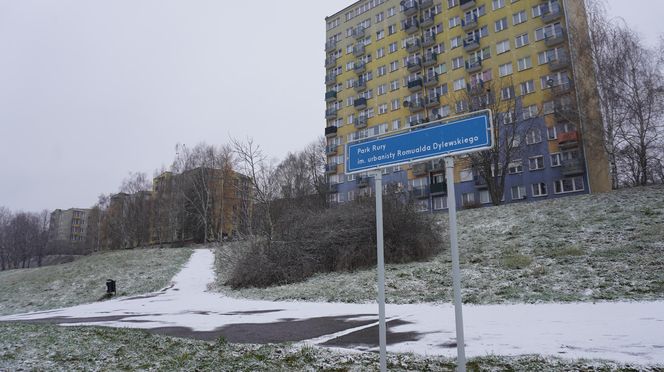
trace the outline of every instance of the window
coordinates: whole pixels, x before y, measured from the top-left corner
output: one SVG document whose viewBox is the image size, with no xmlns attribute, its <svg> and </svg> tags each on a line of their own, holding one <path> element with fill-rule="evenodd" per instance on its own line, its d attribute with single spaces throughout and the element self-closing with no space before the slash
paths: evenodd
<svg viewBox="0 0 664 372">
<path fill-rule="evenodd" d="M 509 40 L 504 40 L 499 42 L 498 42 L 496 46 L 497 54 L 501 54 L 506 52 L 510 50 L 510 44 Z"/>
<path fill-rule="evenodd" d="M 460 36 L 456 37 L 455 37 L 450 40 L 450 48 L 453 49 L 462 46 L 463 42 L 462 37 Z"/>
<path fill-rule="evenodd" d="M 530 157 L 529 160 L 529 170 L 534 171 L 532 170 L 537 170 L 544 169 L 544 161 L 543 156 L 539 155 L 541 156 Z"/>
<path fill-rule="evenodd" d="M 385 52 L 384 48 L 380 47 L 382 48 L 378 48 L 376 52 L 376 57 L 377 59 L 381 58 L 385 56 Z"/>
<path fill-rule="evenodd" d="M 551 168 L 552 167 L 556 167 L 561 166 L 562 162 L 561 153 L 554 153 L 550 155 Z"/>
<path fill-rule="evenodd" d="M 511 188 L 511 194 L 512 200 L 518 200 L 525 199 L 526 197 L 526 193 L 525 186 L 514 186 L 512 187 Z"/>
<path fill-rule="evenodd" d="M 398 79 L 390 82 L 390 89 L 391 91 L 398 90 L 400 87 L 400 83 Z"/>
<path fill-rule="evenodd" d="M 376 23 L 382 22 L 383 21 L 385 17 L 384 12 L 381 12 L 376 15 Z"/>
<path fill-rule="evenodd" d="M 377 30 L 376 40 L 380 40 L 384 38 L 385 37 L 385 33 L 384 30 L 379 30 L 378 32 Z"/>
<path fill-rule="evenodd" d="M 479 195 L 480 203 L 484 204 L 491 203 L 491 198 L 488 190 L 483 190 L 479 192 Z"/>
<path fill-rule="evenodd" d="M 499 76 L 502 77 L 509 75 L 511 75 L 513 71 L 511 62 L 504 64 L 499 66 Z"/>
<path fill-rule="evenodd" d="M 525 107 L 523 108 L 522 115 L 523 120 L 527 120 L 536 117 L 538 114 L 538 109 L 537 105 L 530 105 L 532 106 Z M 537 132 L 539 133 L 539 129 Z M 540 140 L 541 142 L 541 138 L 540 136 Z"/>
<path fill-rule="evenodd" d="M 501 88 L 501 99 L 504 100 L 508 100 L 514 98 L 515 94 L 514 93 L 514 88 L 512 87 L 504 87 L 506 88 Z"/>
<path fill-rule="evenodd" d="M 462 193 L 462 205 L 465 206 L 471 206 L 475 204 L 475 197 L 474 192 L 469 192 L 471 193 Z"/>
<path fill-rule="evenodd" d="M 449 29 L 451 29 L 460 25 L 461 23 L 460 16 L 450 17 L 448 24 Z"/>
<path fill-rule="evenodd" d="M 387 72 L 386 66 L 382 65 L 384 66 L 379 66 L 377 69 L 377 76 L 382 76 L 386 74 Z"/>
<path fill-rule="evenodd" d="M 391 24 L 393 25 L 388 26 L 388 35 L 392 35 L 396 33 L 397 31 L 396 24 Z"/>
<path fill-rule="evenodd" d="M 461 78 L 456 80 L 453 82 L 453 89 L 454 91 L 458 91 L 466 88 L 465 78 Z"/>
<path fill-rule="evenodd" d="M 528 33 L 525 33 L 520 35 L 515 38 L 515 47 L 518 48 L 522 47 L 529 44 L 529 38 Z"/>
<path fill-rule="evenodd" d="M 380 104 L 378 107 L 378 112 L 379 114 L 383 114 L 387 113 L 388 109 L 388 106 L 385 102 L 384 104 Z"/>
<path fill-rule="evenodd" d="M 571 178 L 565 178 L 554 182 L 554 193 L 557 194 L 575 192 L 583 191 L 584 187 L 583 178 L 581 177 L 575 177 Z"/>
<path fill-rule="evenodd" d="M 392 7 L 390 8 L 389 8 L 387 12 L 388 16 L 388 17 L 392 17 L 392 16 L 396 15 L 396 7 Z"/>
<path fill-rule="evenodd" d="M 453 59 L 452 60 L 452 66 L 453 70 L 455 70 L 463 67 L 464 65 L 464 61 L 463 57 L 457 57 Z"/>
<path fill-rule="evenodd" d="M 547 185 L 544 183 L 536 183 L 531 185 L 532 193 L 533 197 L 542 197 L 548 195 L 547 190 Z"/>
<path fill-rule="evenodd" d="M 528 69 L 532 67 L 532 61 L 530 56 L 528 56 L 517 60 L 518 70 L 518 71 L 522 71 Z"/>
<path fill-rule="evenodd" d="M 513 161 L 508 164 L 508 173 L 511 174 L 515 174 L 522 173 L 523 171 L 523 163 L 521 159 L 519 159 Z"/>
<path fill-rule="evenodd" d="M 523 96 L 529 94 L 533 93 L 535 90 L 534 80 L 530 80 L 520 84 L 521 95 Z"/>
<path fill-rule="evenodd" d="M 460 172 L 460 182 L 474 181 L 473 173 L 472 169 L 462 169 Z"/>
<path fill-rule="evenodd" d="M 436 210 L 442 210 L 447 208 L 447 197 L 442 196 L 438 196 L 433 198 L 433 209 Z"/>
<path fill-rule="evenodd" d="M 399 69 L 399 61 L 397 60 L 390 62 L 390 72 L 393 72 Z"/>
<path fill-rule="evenodd" d="M 451 8 L 457 6 L 459 2 L 459 0 L 447 0 L 448 6 L 448 8 Z"/>
<path fill-rule="evenodd" d="M 555 126 L 553 126 L 547 128 L 547 139 L 550 140 L 556 140 L 557 138 L 557 130 Z"/>
<path fill-rule="evenodd" d="M 392 42 L 394 43 L 389 44 L 389 53 L 393 53 L 397 51 L 398 50 L 398 46 L 397 42 Z"/>
<path fill-rule="evenodd" d="M 377 87 L 377 95 L 382 95 L 386 94 L 387 89 L 387 85 L 386 84 L 382 84 Z"/>
<path fill-rule="evenodd" d="M 508 25 L 507 18 L 505 17 L 495 22 L 495 32 L 499 32 L 504 30 L 507 29 Z"/>
<path fill-rule="evenodd" d="M 526 22 L 527 20 L 527 14 L 525 10 L 517 13 L 513 14 L 513 25 L 515 25 Z"/>
<path fill-rule="evenodd" d="M 492 0 L 492 8 L 494 11 L 501 8 L 505 7 L 505 0 Z"/>
<path fill-rule="evenodd" d="M 393 99 L 391 103 L 391 110 L 398 110 L 400 107 L 400 100 L 398 99 Z"/>
</svg>

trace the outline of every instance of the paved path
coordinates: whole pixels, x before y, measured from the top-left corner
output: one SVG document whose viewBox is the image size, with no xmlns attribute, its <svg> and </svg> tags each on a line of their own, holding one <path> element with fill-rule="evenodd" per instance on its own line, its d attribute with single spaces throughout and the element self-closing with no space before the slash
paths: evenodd
<svg viewBox="0 0 664 372">
<path fill-rule="evenodd" d="M 173 278 L 173 285 L 159 292 L 56 310 L 1 317 L 0 321 L 15 320 L 73 325 L 91 325 L 148 329 L 156 333 L 212 340 L 222 336 L 231 342 L 260 343 L 292 341 L 341 348 L 377 351 L 377 304 L 355 304 L 257 301 L 228 298 L 216 293 L 207 292 L 207 285 L 214 281 L 213 254 L 209 249 L 198 249 L 181 272 Z M 536 353 L 575 358 L 598 358 L 637 363 L 664 363 L 664 302 L 654 302 L 471 306 L 464 306 L 467 356 L 477 356 L 489 354 L 516 355 Z M 389 352 L 413 352 L 428 355 L 456 356 L 454 337 L 454 313 L 452 305 L 387 305 Z"/>
</svg>

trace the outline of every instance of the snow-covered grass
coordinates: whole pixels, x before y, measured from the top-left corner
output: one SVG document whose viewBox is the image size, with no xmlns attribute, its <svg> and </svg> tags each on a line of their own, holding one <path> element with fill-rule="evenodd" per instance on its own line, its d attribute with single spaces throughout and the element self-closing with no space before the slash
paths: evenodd
<svg viewBox="0 0 664 372">
<path fill-rule="evenodd" d="M 249 344 L 230 344 L 221 339 L 214 342 L 209 342 L 155 335 L 139 330 L 86 327 L 61 327 L 46 325 L 0 323 L 0 370 L 38 370 L 61 371 L 86 370 L 151 370 L 168 371 L 181 370 L 256 371 L 378 371 L 378 357 L 376 353 L 345 353 L 309 346 L 286 344 L 253 345 Z M 469 371 L 493 371 L 502 370 L 525 371 L 561 371 L 565 370 L 602 371 L 656 371 L 658 367 L 633 366 L 616 363 L 578 360 L 574 361 L 536 356 L 502 357 L 490 355 L 470 359 L 467 366 Z M 410 354 L 388 354 L 388 370 L 393 371 L 454 371 L 454 361 L 448 358 L 419 356 Z"/>
<path fill-rule="evenodd" d="M 559 302 L 611 300 L 647 300 L 664 298 L 664 190 L 662 186 L 625 189 L 605 194 L 574 196 L 558 199 L 460 211 L 458 215 L 463 294 L 464 302 L 477 304 Z M 319 274 L 305 282 L 262 289 L 254 288 L 235 291 L 223 286 L 225 262 L 218 262 L 219 272 L 216 289 L 230 296 L 261 299 L 356 302 L 375 301 L 375 269 L 346 273 Z M 386 266 L 386 301 L 394 303 L 451 302 L 451 266 L 448 248 L 444 253 L 427 262 Z M 447 231 L 447 215 L 440 215 L 441 230 Z M 243 249 L 238 243 L 222 249 Z M 218 254 L 218 261 L 227 255 Z"/>
<path fill-rule="evenodd" d="M 147 293 L 165 287 L 191 255 L 192 249 L 133 249 L 90 255 L 69 263 L 53 266 L 0 272 L 0 314 L 7 314 L 50 309 L 97 301 L 104 297 L 106 289 L 106 279 L 113 279 L 117 281 L 118 296 Z"/>
</svg>

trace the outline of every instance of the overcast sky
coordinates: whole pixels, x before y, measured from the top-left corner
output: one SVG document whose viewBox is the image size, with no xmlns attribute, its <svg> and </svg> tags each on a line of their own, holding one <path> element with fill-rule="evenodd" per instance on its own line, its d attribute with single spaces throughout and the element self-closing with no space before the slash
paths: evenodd
<svg viewBox="0 0 664 372">
<path fill-rule="evenodd" d="M 236 1 L 200 0 L 0 0 L 0 205 L 15 210 L 37 211 L 43 209 L 86 207 L 95 204 L 98 194 L 116 192 L 129 171 L 153 174 L 154 170 L 171 164 L 176 143 L 192 145 L 202 141 L 212 144 L 227 143 L 229 136 L 254 138 L 271 157 L 282 158 L 288 151 L 297 151 L 324 132 L 324 60 L 325 17 L 354 2 L 347 0 Z M 664 9 L 662 0 L 609 0 L 612 15 L 621 15 L 653 44 L 664 29 L 659 17 Z"/>
</svg>

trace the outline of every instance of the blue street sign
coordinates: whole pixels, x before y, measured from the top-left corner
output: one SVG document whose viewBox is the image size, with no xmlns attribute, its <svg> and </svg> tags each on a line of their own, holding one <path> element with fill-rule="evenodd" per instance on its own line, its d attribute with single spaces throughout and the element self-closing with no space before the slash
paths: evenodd
<svg viewBox="0 0 664 372">
<path fill-rule="evenodd" d="M 347 174 L 403 164 L 418 160 L 426 160 L 444 156 L 449 156 L 489 149 L 493 146 L 493 132 L 490 112 L 485 111 L 479 115 L 446 122 L 430 123 L 425 126 L 411 128 L 408 132 L 400 133 L 347 144 L 346 149 L 346 163 L 345 170 Z"/>
</svg>

